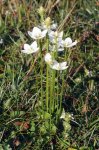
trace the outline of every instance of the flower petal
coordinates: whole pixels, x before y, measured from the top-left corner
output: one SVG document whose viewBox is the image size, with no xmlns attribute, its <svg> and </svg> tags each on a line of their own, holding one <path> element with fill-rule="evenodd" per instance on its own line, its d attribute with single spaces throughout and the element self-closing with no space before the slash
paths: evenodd
<svg viewBox="0 0 99 150">
<path fill-rule="evenodd" d="M 57 28 L 57 23 L 53 23 L 51 26 L 51 29 L 54 30 Z"/>
<path fill-rule="evenodd" d="M 37 42 L 35 41 L 31 44 L 31 48 L 35 49 L 36 47 L 37 49 Z"/>
<path fill-rule="evenodd" d="M 72 47 L 76 45 L 77 43 L 77 39 L 76 41 L 67 46 L 68 47 Z"/>
<path fill-rule="evenodd" d="M 72 44 L 72 39 L 69 37 L 67 37 L 64 41 L 66 45 L 68 45 Z"/>
<path fill-rule="evenodd" d="M 59 63 L 55 60 L 53 60 L 53 62 L 50 66 L 51 68 L 55 70 L 59 70 L 60 66 L 59 68 Z"/>
<path fill-rule="evenodd" d="M 53 38 L 54 34 L 54 31 L 50 30 L 49 33 L 49 38 Z"/>
<path fill-rule="evenodd" d="M 42 30 L 42 37 L 45 37 L 48 30 L 44 30 L 43 32 Z"/>
<path fill-rule="evenodd" d="M 55 59 L 52 64 L 50 66 L 52 69 L 57 70 L 64 70 L 68 68 L 67 63 L 67 62 L 58 63 Z"/>
<path fill-rule="evenodd" d="M 24 50 L 29 50 L 30 49 L 30 45 L 28 44 L 24 44 Z"/>
<path fill-rule="evenodd" d="M 33 33 L 33 35 L 41 34 L 41 30 L 37 27 L 34 27 L 32 31 Z"/>
<path fill-rule="evenodd" d="M 63 31 L 61 32 L 54 31 L 56 32 L 52 31 L 50 31 L 49 34 L 49 38 L 52 43 L 57 43 L 58 41 L 58 43 L 62 41 Z"/>
<path fill-rule="evenodd" d="M 37 53 L 35 52 L 39 51 L 39 48 L 37 48 L 33 50 L 33 53 Z"/>
<path fill-rule="evenodd" d="M 60 118 L 61 119 L 65 119 L 65 111 L 63 110 L 61 115 Z"/>
<path fill-rule="evenodd" d="M 28 49 L 26 50 L 21 50 L 22 53 L 28 54 L 32 54 L 34 52 Z"/>
<path fill-rule="evenodd" d="M 52 51 L 56 51 L 60 52 L 64 50 L 63 46 L 62 48 L 60 44 L 61 43 L 57 43 L 57 47 L 56 49 L 56 45 L 52 44 L 54 45 L 49 45 L 49 50 Z"/>
<path fill-rule="evenodd" d="M 64 51 L 64 48 L 58 48 L 59 53 L 60 52 Z"/>
<path fill-rule="evenodd" d="M 21 52 L 27 54 L 31 54 L 30 51 L 26 50 L 21 50 Z"/>
<path fill-rule="evenodd" d="M 58 33 L 58 37 L 61 38 L 63 37 L 63 31 L 62 31 Z"/>
<path fill-rule="evenodd" d="M 33 37 L 33 33 L 29 31 L 28 32 L 29 35 L 32 39 Z"/>
<path fill-rule="evenodd" d="M 67 63 L 68 62 L 61 62 L 63 63 L 59 63 L 60 67 L 60 70 L 64 70 L 68 68 Z"/>
<path fill-rule="evenodd" d="M 46 63 L 51 64 L 52 62 L 52 57 L 50 53 L 47 53 L 44 58 Z"/>
</svg>

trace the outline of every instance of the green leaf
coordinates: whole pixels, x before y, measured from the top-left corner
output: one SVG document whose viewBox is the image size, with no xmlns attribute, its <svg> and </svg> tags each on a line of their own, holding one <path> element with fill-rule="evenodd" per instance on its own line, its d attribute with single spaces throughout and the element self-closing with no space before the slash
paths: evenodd
<svg viewBox="0 0 99 150">
<path fill-rule="evenodd" d="M 44 118 L 46 119 L 50 119 L 50 114 L 46 112 L 44 114 Z"/>
<path fill-rule="evenodd" d="M 34 132 L 35 130 L 35 124 L 32 120 L 31 122 L 31 126 L 30 131 Z"/>
<path fill-rule="evenodd" d="M 15 117 L 20 116 L 25 114 L 25 112 L 23 111 L 11 111 L 10 114 L 11 117 Z"/>
<path fill-rule="evenodd" d="M 3 106 L 4 104 L 4 109 L 8 109 L 9 108 L 11 103 L 11 99 L 9 99 L 5 102 L 4 100 Z"/>
</svg>

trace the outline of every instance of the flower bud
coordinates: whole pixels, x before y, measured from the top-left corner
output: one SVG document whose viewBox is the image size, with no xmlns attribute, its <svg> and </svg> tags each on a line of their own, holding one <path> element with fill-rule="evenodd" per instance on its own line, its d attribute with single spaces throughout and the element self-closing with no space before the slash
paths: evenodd
<svg viewBox="0 0 99 150">
<path fill-rule="evenodd" d="M 51 18 L 49 17 L 47 17 L 44 22 L 47 27 L 49 27 L 51 24 Z"/>
<path fill-rule="evenodd" d="M 79 77 L 78 76 L 75 80 L 75 81 L 78 85 L 81 81 L 81 78 Z"/>
<path fill-rule="evenodd" d="M 40 6 L 40 8 L 38 10 L 39 15 L 42 16 L 44 15 L 45 10 L 43 6 Z"/>
<path fill-rule="evenodd" d="M 90 74 L 90 72 L 86 67 L 84 71 L 85 71 L 85 76 L 89 76 Z"/>
</svg>

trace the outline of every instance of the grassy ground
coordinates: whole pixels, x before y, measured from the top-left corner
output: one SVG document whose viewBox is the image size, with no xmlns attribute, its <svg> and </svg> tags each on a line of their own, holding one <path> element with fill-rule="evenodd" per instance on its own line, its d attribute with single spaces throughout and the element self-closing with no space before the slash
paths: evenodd
<svg viewBox="0 0 99 150">
<path fill-rule="evenodd" d="M 3 42 L 0 46 L 0 144 L 0 150 L 10 150 L 11 148 L 14 150 L 36 150 L 45 149 L 54 150 L 52 149 L 59 150 L 63 149 L 66 150 L 99 150 L 99 138 L 98 134 L 99 128 L 99 119 L 98 115 L 99 107 L 99 95 L 98 91 L 99 85 L 99 66 L 98 62 L 99 58 L 99 12 L 99 0 L 63 0 L 59 1 L 32 0 L 9 0 L 11 1 L 5 0 L 6 1 L 0 0 L 0 36 L 3 40 Z M 41 120 L 35 116 L 38 110 L 36 109 L 38 104 L 37 99 L 39 92 L 35 86 L 39 80 L 40 75 L 35 75 L 39 70 L 37 62 L 32 72 L 27 75 L 32 61 L 32 56 L 24 55 L 20 52 L 24 43 L 32 41 L 31 40 L 26 32 L 32 29 L 32 27 L 38 25 L 40 19 L 37 10 L 41 4 L 46 8 L 46 16 L 49 16 L 58 23 L 60 30 L 64 30 L 65 34 L 65 37 L 70 36 L 74 39 L 78 39 L 79 41 L 78 45 L 73 48 L 71 58 L 72 61 L 65 79 L 65 85 L 63 97 L 63 106 L 66 112 L 73 113 L 74 121 L 71 121 L 71 129 L 68 138 L 63 138 L 57 133 L 54 135 L 49 135 L 47 132 L 46 136 L 39 132 L 39 124 L 41 124 Z"/>
</svg>

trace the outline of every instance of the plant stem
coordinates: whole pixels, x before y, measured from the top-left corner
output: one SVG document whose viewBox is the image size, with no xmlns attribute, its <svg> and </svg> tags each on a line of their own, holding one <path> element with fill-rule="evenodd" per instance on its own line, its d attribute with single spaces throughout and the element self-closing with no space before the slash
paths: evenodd
<svg viewBox="0 0 99 150">
<path fill-rule="evenodd" d="M 49 68 L 47 64 L 46 77 L 46 101 L 47 113 L 48 111 L 49 99 Z M 48 53 L 49 45 L 49 40 L 47 36 L 47 51 Z"/>
<path fill-rule="evenodd" d="M 43 99 L 43 61 L 42 48 L 42 41 L 41 40 L 39 41 L 40 45 L 39 43 L 40 47 L 40 58 L 41 62 L 39 63 L 41 63 L 40 70 L 41 82 L 40 80 L 41 84 L 41 95 L 40 96 L 42 97 L 40 97 L 42 105 L 42 109 L 44 109 L 43 106 L 44 108 Z"/>
</svg>

